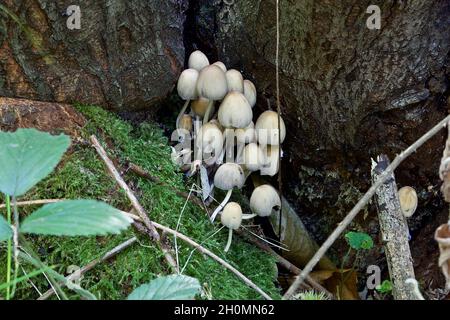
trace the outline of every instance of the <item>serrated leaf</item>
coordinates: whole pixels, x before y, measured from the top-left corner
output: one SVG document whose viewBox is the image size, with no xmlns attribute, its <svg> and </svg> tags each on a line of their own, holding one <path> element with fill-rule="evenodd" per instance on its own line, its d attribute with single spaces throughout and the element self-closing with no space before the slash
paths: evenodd
<svg viewBox="0 0 450 320">
<path fill-rule="evenodd" d="M 14 132 L 0 132 L 0 191 L 11 196 L 19 196 L 25 193 L 41 180 L 51 173 L 58 163 L 70 144 L 70 138 L 64 134 L 55 136 L 33 129 L 19 129 Z"/>
<path fill-rule="evenodd" d="M 11 228 L 7 221 L 0 215 L 0 241 L 4 241 L 10 239 L 13 233 Z"/>
<path fill-rule="evenodd" d="M 136 289 L 128 296 L 128 300 L 192 300 L 200 291 L 201 286 L 198 280 L 194 278 L 182 275 L 171 275 L 158 278 L 146 284 L 142 285 Z"/>
<path fill-rule="evenodd" d="M 368 234 L 360 232 L 348 232 L 345 236 L 351 248 L 358 250 L 363 249 L 368 250 L 372 248 L 373 248 L 373 241 L 372 239 Z"/>
<path fill-rule="evenodd" d="M 133 220 L 118 210 L 102 202 L 91 200 L 69 200 L 48 204 L 40 208 L 25 219 L 22 223 L 20 228 L 21 232 L 39 234 L 65 236 L 84 236 L 95 235 L 116 234 L 125 229 L 131 224 Z"/>
</svg>

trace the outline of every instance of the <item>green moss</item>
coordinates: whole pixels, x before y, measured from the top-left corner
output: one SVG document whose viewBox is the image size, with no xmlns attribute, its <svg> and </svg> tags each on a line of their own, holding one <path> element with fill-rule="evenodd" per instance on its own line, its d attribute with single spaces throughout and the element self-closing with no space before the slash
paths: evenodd
<svg viewBox="0 0 450 320">
<path fill-rule="evenodd" d="M 76 106 L 89 120 L 82 133 L 85 140 L 92 134 L 96 134 L 102 143 L 107 142 L 109 153 L 125 165 L 126 161 L 131 161 L 139 165 L 175 189 L 189 191 L 189 181 L 185 182 L 170 160 L 170 151 L 167 140 L 157 126 L 148 122 L 136 127 L 97 107 L 87 106 Z M 74 144 L 54 173 L 36 187 L 27 195 L 26 199 L 65 198 L 90 198 L 102 200 L 124 210 L 130 210 L 131 206 L 122 191 L 107 173 L 104 165 L 92 147 L 81 144 Z M 80 284 L 101 299 L 123 299 L 136 287 L 161 275 L 170 273 L 160 251 L 145 237 L 138 235 L 140 241 L 106 263 L 102 263 L 86 274 Z M 227 233 L 224 229 L 213 235 L 221 226 L 211 224 L 201 209 L 188 202 L 181 218 L 180 231 L 206 247 L 230 263 L 251 279 L 272 297 L 279 298 L 279 292 L 275 285 L 276 277 L 275 262 L 273 258 L 237 237 L 234 238 L 231 250 L 226 255 L 223 251 L 226 241 Z M 131 229 L 118 236 L 90 238 L 29 237 L 35 249 L 47 265 L 56 265 L 59 272 L 64 273 L 69 265 L 83 266 L 135 234 Z M 215 261 L 196 252 L 191 255 L 193 249 L 178 239 L 180 266 L 186 265 L 185 274 L 198 278 L 208 289 L 213 299 L 261 299 L 259 295 Z M 127 172 L 124 179 L 137 191 L 138 197 L 152 219 L 175 229 L 186 199 L 177 196 L 173 189 L 152 183 Z M 18 287 L 16 298 L 35 298 L 39 296 L 28 282 Z M 48 283 L 42 275 L 32 279 L 41 292 L 48 289 Z M 5 282 L 4 268 L 0 268 L 0 283 Z M 20 214 L 27 214 L 35 208 L 23 208 Z M 5 261 L 3 249 L 0 254 L 0 261 Z"/>
</svg>

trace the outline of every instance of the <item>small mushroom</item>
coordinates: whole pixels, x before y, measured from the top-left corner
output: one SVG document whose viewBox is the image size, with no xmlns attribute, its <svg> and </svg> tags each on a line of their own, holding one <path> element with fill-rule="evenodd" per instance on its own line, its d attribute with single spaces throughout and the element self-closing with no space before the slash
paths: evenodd
<svg viewBox="0 0 450 320">
<path fill-rule="evenodd" d="M 181 129 L 185 130 L 189 132 L 192 132 L 193 122 L 192 118 L 190 115 L 186 114 L 184 114 L 181 119 L 179 124 L 180 128 Z"/>
<path fill-rule="evenodd" d="M 243 164 L 247 170 L 251 171 L 252 172 L 260 170 L 266 162 L 266 158 L 264 153 L 259 146 L 255 143 L 251 143 L 246 146 L 245 147 L 243 153 Z"/>
<path fill-rule="evenodd" d="M 226 73 L 227 71 L 227 69 L 224 63 L 220 61 L 218 61 L 212 64 L 215 65 L 219 67 Z"/>
<path fill-rule="evenodd" d="M 237 145 L 237 152 L 236 161 L 244 161 L 241 158 L 242 153 L 245 146 L 247 144 L 256 142 L 256 132 L 254 128 L 254 124 L 253 121 L 245 128 L 240 128 L 235 130 L 234 133 L 236 137 Z"/>
<path fill-rule="evenodd" d="M 184 170 L 185 169 L 184 167 L 190 163 L 191 159 L 191 149 L 189 148 L 178 150 L 173 147 L 171 147 L 172 150 L 171 155 L 171 159 L 174 164 L 180 167 Z"/>
<path fill-rule="evenodd" d="M 199 96 L 210 100 L 206 111 L 203 120 L 203 124 L 207 123 L 213 107 L 214 101 L 222 100 L 228 92 L 228 87 L 225 73 L 221 68 L 216 65 L 211 65 L 204 68 L 199 74 L 197 85 L 197 89 Z"/>
<path fill-rule="evenodd" d="M 253 213 L 257 214 L 258 216 L 263 217 L 270 216 L 273 210 L 279 211 L 281 207 L 281 201 L 278 193 L 275 188 L 268 184 L 264 184 L 255 188 L 251 196 L 250 201 L 250 207 Z"/>
<path fill-rule="evenodd" d="M 218 115 L 218 120 L 224 127 L 229 128 L 237 129 L 238 128 L 245 128 L 251 123 L 253 115 L 252 109 L 244 95 L 241 93 L 236 91 L 232 91 L 226 95 L 219 108 Z"/>
<path fill-rule="evenodd" d="M 255 126 L 258 142 L 262 145 L 277 145 L 283 142 L 285 138 L 286 134 L 286 128 L 283 120 L 280 116 L 280 130 L 278 128 L 278 113 L 269 110 L 262 113 L 256 121 Z M 279 137 L 279 132 L 281 133 Z"/>
<path fill-rule="evenodd" d="M 228 88 L 229 91 L 237 91 L 241 93 L 244 93 L 244 80 L 242 74 L 238 71 L 234 69 L 230 69 L 226 72 L 226 76 Z"/>
<path fill-rule="evenodd" d="M 229 229 L 228 241 L 224 250 L 227 253 L 231 245 L 232 239 L 233 230 L 237 230 L 241 226 L 242 220 L 242 216 L 243 216 L 241 207 L 238 203 L 234 202 L 229 202 L 224 208 L 221 214 L 221 223 Z"/>
<path fill-rule="evenodd" d="M 222 132 L 215 124 L 207 123 L 200 128 L 197 134 L 196 145 L 198 153 L 197 154 L 196 159 L 203 159 L 205 163 L 209 165 L 215 162 L 217 158 L 220 154 L 222 150 L 223 146 L 223 136 Z M 210 155 L 212 156 L 204 160 L 204 154 Z"/>
<path fill-rule="evenodd" d="M 275 145 L 268 145 L 265 149 L 265 162 L 263 166 L 262 166 L 260 170 L 260 174 L 263 175 L 273 176 L 278 172 L 279 168 L 279 150 L 280 150 L 279 146 Z"/>
<path fill-rule="evenodd" d="M 198 71 L 200 71 L 204 68 L 210 64 L 208 59 L 204 53 L 198 50 L 193 52 L 192 52 L 188 60 L 188 67 L 194 69 Z"/>
<path fill-rule="evenodd" d="M 255 106 L 257 98 L 257 93 L 255 85 L 249 80 L 244 80 L 244 94 L 247 99 L 249 103 L 252 108 Z"/>
<path fill-rule="evenodd" d="M 209 103 L 210 102 L 208 99 L 201 97 L 199 97 L 199 98 L 193 101 L 192 100 L 191 107 L 192 111 L 197 115 L 201 117 L 204 117 L 205 114 Z"/>
<path fill-rule="evenodd" d="M 185 69 L 181 74 L 178 80 L 177 87 L 178 94 L 185 102 L 185 103 L 178 116 L 176 122 L 176 128 L 178 129 L 180 125 L 180 121 L 184 114 L 189 104 L 190 100 L 196 99 L 198 95 L 197 92 L 197 82 L 199 75 L 198 71 L 194 69 Z"/>
<path fill-rule="evenodd" d="M 228 192 L 223 200 L 216 209 L 211 216 L 211 222 L 213 222 L 218 213 L 219 213 L 229 200 L 231 196 L 233 188 L 237 187 L 237 188 L 241 189 L 244 184 L 245 180 L 245 176 L 242 167 L 237 164 L 233 163 L 223 163 L 218 169 L 215 174 L 214 179 L 214 186 L 220 189 Z"/>
<path fill-rule="evenodd" d="M 408 218 L 412 216 L 416 210 L 418 203 L 418 199 L 417 194 L 414 188 L 408 186 L 404 186 L 406 187 L 403 187 L 398 191 L 401 209 L 404 216 Z"/>
</svg>

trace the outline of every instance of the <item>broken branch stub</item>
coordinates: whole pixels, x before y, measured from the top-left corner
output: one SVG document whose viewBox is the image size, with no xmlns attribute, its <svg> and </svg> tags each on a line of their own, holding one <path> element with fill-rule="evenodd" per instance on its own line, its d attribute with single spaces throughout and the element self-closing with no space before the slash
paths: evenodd
<svg viewBox="0 0 450 320">
<path fill-rule="evenodd" d="M 416 300 L 414 293 L 407 284 L 406 280 L 410 278 L 415 279 L 414 271 L 408 239 L 409 232 L 406 218 L 402 212 L 394 174 L 392 172 L 390 177 L 376 190 L 376 202 L 380 226 L 389 272 L 393 285 L 393 295 L 395 300 Z M 372 166 L 372 178 L 374 182 L 378 180 L 379 176 L 387 169 L 390 163 L 386 155 L 380 155 L 377 159 L 378 162 L 373 161 Z"/>
</svg>

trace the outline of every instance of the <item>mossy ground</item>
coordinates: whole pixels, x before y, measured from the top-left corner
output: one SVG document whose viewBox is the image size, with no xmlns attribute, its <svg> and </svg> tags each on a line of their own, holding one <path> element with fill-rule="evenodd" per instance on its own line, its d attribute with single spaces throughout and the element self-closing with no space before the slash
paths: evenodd
<svg viewBox="0 0 450 320">
<path fill-rule="evenodd" d="M 89 121 L 81 133 L 86 141 L 91 134 L 96 134 L 103 144 L 107 141 L 109 154 L 123 163 L 131 161 L 139 165 L 175 189 L 189 191 L 189 187 L 170 159 L 170 149 L 162 131 L 153 123 L 143 123 L 136 128 L 112 114 L 97 107 L 87 106 L 76 106 Z M 55 172 L 39 184 L 25 197 L 18 200 L 61 198 L 73 199 L 80 198 L 99 199 L 123 210 L 130 210 L 131 206 L 123 192 L 108 174 L 104 165 L 93 148 L 87 145 L 74 142 Z M 169 269 L 160 251 L 145 237 L 138 235 L 140 241 L 106 263 L 102 263 L 84 275 L 80 285 L 91 291 L 100 299 L 124 299 L 134 288 L 159 276 L 169 274 Z M 223 251 L 226 241 L 227 233 L 224 229 L 211 237 L 220 227 L 219 224 L 211 225 L 202 209 L 188 202 L 181 219 L 180 231 L 203 245 L 232 264 L 274 298 L 279 298 L 279 291 L 275 285 L 276 277 L 275 262 L 273 258 L 235 236 L 230 250 L 226 255 Z M 49 265 L 56 265 L 56 270 L 64 274 L 70 265 L 83 266 L 134 235 L 135 231 L 131 229 L 117 236 L 81 238 L 47 237 L 27 237 L 30 241 L 45 263 Z M 180 266 L 187 265 L 184 274 L 198 278 L 213 299 L 260 299 L 261 297 L 230 272 L 211 259 L 195 252 L 190 256 L 193 249 L 178 239 Z M 136 191 L 141 203 L 155 221 L 175 228 L 186 199 L 177 196 L 173 189 L 152 183 L 129 172 L 123 174 L 126 180 Z M 19 285 L 15 299 L 36 299 L 39 295 L 29 281 Z M 44 276 L 40 275 L 32 279 L 34 285 L 42 292 L 50 288 Z M 5 282 L 5 267 L 0 266 L 0 283 Z M 25 215 L 36 208 L 21 208 L 21 215 Z M 4 248 L 0 252 L 0 261 L 6 261 Z M 70 298 L 78 298 L 75 294 Z M 21 269 L 18 276 L 23 274 Z"/>
</svg>

